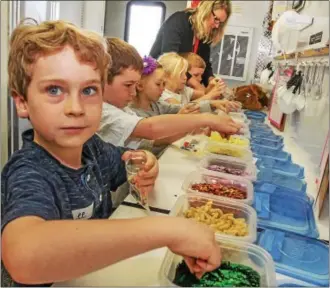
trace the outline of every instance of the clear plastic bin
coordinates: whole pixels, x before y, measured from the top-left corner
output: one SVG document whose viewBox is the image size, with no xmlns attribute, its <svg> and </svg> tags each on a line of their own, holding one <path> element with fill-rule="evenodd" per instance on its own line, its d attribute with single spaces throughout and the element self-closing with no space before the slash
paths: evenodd
<svg viewBox="0 0 330 288">
<path fill-rule="evenodd" d="M 221 249 L 222 260 L 244 265 L 246 265 L 258 272 L 261 277 L 260 287 L 277 287 L 274 261 L 268 252 L 262 248 L 253 244 L 220 238 L 216 241 Z M 162 263 L 159 274 L 160 285 L 165 287 L 176 286 L 173 282 L 175 277 L 176 269 L 178 265 L 183 259 L 183 257 L 175 254 L 169 250 L 168 250 Z"/>
<path fill-rule="evenodd" d="M 249 124 L 250 124 L 250 119 L 249 121 L 244 113 L 230 112 L 228 115 L 236 122 L 242 124 L 242 123 Z"/>
<path fill-rule="evenodd" d="M 237 145 L 230 144 L 212 141 L 209 141 L 205 148 L 207 152 L 214 154 L 220 155 L 224 155 L 238 158 L 246 160 L 251 160 L 252 162 L 252 153 L 250 149 L 248 148 Z"/>
<path fill-rule="evenodd" d="M 208 155 L 201 160 L 199 164 L 199 168 L 214 172 L 220 175 L 227 174 L 237 177 L 241 177 L 252 181 L 256 181 L 257 170 L 255 165 L 250 161 L 246 161 L 236 158 L 228 156 L 218 155 Z M 228 172 L 216 171 L 209 167 L 212 165 L 224 166 L 223 167 L 237 170 L 241 174 L 235 174 Z"/>
<path fill-rule="evenodd" d="M 225 138 L 222 137 L 219 132 L 212 131 L 208 139 L 208 141 L 214 142 L 240 146 L 248 148 L 250 147 L 250 142 L 249 138 L 244 136 L 244 132 L 243 130 L 241 131 L 243 134 L 235 134 L 230 136 L 229 139 Z"/>
<path fill-rule="evenodd" d="M 253 201 L 254 189 L 252 183 L 248 180 L 241 177 L 237 177 L 224 173 L 220 174 L 213 171 L 203 170 L 195 171 L 190 173 L 183 182 L 182 189 L 190 193 L 196 193 L 208 196 L 215 199 L 223 199 L 223 198 L 238 202 L 247 204 L 252 206 Z M 191 188 L 193 184 L 198 184 L 200 183 L 217 184 L 228 185 L 232 187 L 236 187 L 242 191 L 246 192 L 246 199 L 236 199 L 224 196 L 220 196 L 204 192 L 199 192 Z"/>
<path fill-rule="evenodd" d="M 223 233 L 217 232 L 215 233 L 216 239 L 219 235 L 226 239 L 235 239 L 246 242 L 252 243 L 256 241 L 257 235 L 257 216 L 255 210 L 251 207 L 245 204 L 230 200 L 227 198 L 220 198 L 220 197 L 216 199 L 202 194 L 194 193 L 190 193 L 181 195 L 176 202 L 170 213 L 171 216 L 175 216 L 184 217 L 184 212 L 191 207 L 199 207 L 205 205 L 209 201 L 213 201 L 212 208 L 221 209 L 225 213 L 232 213 L 235 218 L 244 218 L 247 224 L 248 228 L 248 235 L 244 236 L 238 236 L 228 235 Z"/>
</svg>

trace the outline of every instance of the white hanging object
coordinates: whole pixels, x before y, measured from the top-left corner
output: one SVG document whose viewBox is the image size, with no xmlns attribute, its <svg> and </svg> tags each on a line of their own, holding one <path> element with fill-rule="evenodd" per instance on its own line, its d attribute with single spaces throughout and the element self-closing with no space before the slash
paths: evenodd
<svg viewBox="0 0 330 288">
<path fill-rule="evenodd" d="M 295 50 L 298 42 L 299 31 L 313 23 L 313 17 L 305 15 L 301 15 L 296 12 L 292 10 L 290 10 L 283 13 L 279 18 L 274 25 L 272 33 L 272 40 L 274 45 L 277 50 L 281 50 L 284 53 L 291 50 Z"/>
</svg>

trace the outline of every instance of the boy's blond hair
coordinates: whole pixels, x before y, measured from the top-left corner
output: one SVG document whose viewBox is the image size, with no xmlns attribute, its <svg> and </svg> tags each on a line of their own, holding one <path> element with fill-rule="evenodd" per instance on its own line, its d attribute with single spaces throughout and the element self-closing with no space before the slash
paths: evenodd
<svg viewBox="0 0 330 288">
<path fill-rule="evenodd" d="M 134 47 L 128 43 L 118 38 L 112 37 L 106 37 L 107 46 L 107 50 L 113 60 L 112 65 L 108 70 L 107 80 L 109 85 L 113 81 L 114 77 L 120 74 L 122 70 L 130 68 L 139 72 L 142 74 L 143 68 L 143 60 L 142 58 Z"/>
<path fill-rule="evenodd" d="M 163 68 L 166 74 L 174 78 L 180 78 L 181 74 L 186 72 L 188 69 L 188 64 L 187 60 L 182 57 L 178 54 L 174 52 L 168 52 L 170 53 L 165 53 L 158 58 L 159 63 Z"/>
<path fill-rule="evenodd" d="M 9 87 L 11 91 L 23 96 L 27 101 L 27 89 L 31 81 L 33 70 L 33 65 L 41 55 L 46 55 L 62 50 L 65 46 L 69 46 L 74 50 L 80 62 L 95 65 L 97 70 L 100 71 L 102 86 L 105 82 L 108 67 L 111 63 L 111 59 L 106 50 L 106 46 L 103 37 L 93 32 L 81 29 L 70 23 L 61 20 L 55 21 L 46 21 L 39 24 L 32 19 L 26 19 L 20 23 L 11 35 L 10 44 L 10 48 L 8 65 L 9 81 Z M 34 23 L 27 24 L 25 20 L 33 20 Z"/>
<path fill-rule="evenodd" d="M 204 60 L 197 54 L 190 52 L 186 52 L 188 53 L 180 53 L 180 56 L 187 60 L 188 62 L 188 70 L 190 70 L 192 68 L 199 68 L 204 69 L 206 68 L 206 64 Z"/>
</svg>

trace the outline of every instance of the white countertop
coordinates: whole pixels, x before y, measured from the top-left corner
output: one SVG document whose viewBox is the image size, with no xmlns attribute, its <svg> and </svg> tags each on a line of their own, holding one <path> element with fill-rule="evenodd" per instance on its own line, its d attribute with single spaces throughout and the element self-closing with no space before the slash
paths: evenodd
<svg viewBox="0 0 330 288">
<path fill-rule="evenodd" d="M 167 248 L 161 248 L 127 259 L 105 268 L 76 279 L 64 282 L 54 284 L 55 287 L 64 287 L 73 286 L 77 287 L 86 286 L 92 287 L 97 286 L 141 286 L 139 287 L 148 286 L 159 286 L 158 274 L 161 264 L 166 252 Z M 147 216 L 146 211 L 142 209 L 120 205 L 112 215 L 111 219 L 137 218 Z M 151 212 L 152 216 L 163 215 L 158 213 Z"/>
</svg>

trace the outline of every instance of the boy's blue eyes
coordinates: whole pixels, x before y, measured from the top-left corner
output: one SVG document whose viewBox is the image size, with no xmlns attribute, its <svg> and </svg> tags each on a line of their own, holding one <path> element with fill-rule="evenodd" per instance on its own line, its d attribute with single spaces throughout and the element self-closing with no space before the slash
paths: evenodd
<svg viewBox="0 0 330 288">
<path fill-rule="evenodd" d="M 51 86 L 46 89 L 49 95 L 54 96 L 59 96 L 63 93 L 63 89 L 61 87 L 57 86 Z M 97 91 L 97 88 L 95 87 L 87 87 L 82 90 L 82 94 L 86 96 L 90 96 L 94 95 Z"/>
<path fill-rule="evenodd" d="M 87 96 L 91 96 L 95 94 L 97 90 L 95 87 L 88 87 L 83 89 L 83 94 Z"/>
<path fill-rule="evenodd" d="M 57 96 L 61 95 L 62 91 L 60 87 L 56 86 L 51 86 L 47 88 L 47 91 L 50 95 Z"/>
</svg>

